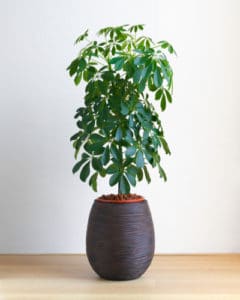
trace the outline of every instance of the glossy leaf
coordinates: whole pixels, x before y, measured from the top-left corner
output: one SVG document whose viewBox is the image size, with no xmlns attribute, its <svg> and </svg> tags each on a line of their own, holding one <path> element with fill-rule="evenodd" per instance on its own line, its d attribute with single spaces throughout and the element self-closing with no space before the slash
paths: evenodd
<svg viewBox="0 0 240 300">
<path fill-rule="evenodd" d="M 119 189 L 121 194 L 128 194 L 130 191 L 130 187 L 129 183 L 127 179 L 123 174 L 120 178 Z"/>
<path fill-rule="evenodd" d="M 95 173 L 90 177 L 89 184 L 96 193 L 97 191 L 97 181 L 98 173 L 97 172 Z"/>
<path fill-rule="evenodd" d="M 138 151 L 136 155 L 136 165 L 138 168 L 142 168 L 144 165 L 144 159 L 142 151 Z"/>
<path fill-rule="evenodd" d="M 127 148 L 125 154 L 127 156 L 133 156 L 134 155 L 136 151 L 136 147 L 135 146 L 131 146 Z"/>
<path fill-rule="evenodd" d="M 161 69 L 157 68 L 154 73 L 154 78 L 153 76 L 155 88 L 156 86 L 157 88 L 161 86 L 162 84 L 162 79 L 161 75 L 160 70 Z"/>
<path fill-rule="evenodd" d="M 92 160 L 92 167 L 97 171 L 101 171 L 102 167 L 101 159 L 99 158 L 93 157 Z"/>
<path fill-rule="evenodd" d="M 148 184 L 149 183 L 151 182 L 150 174 L 149 176 L 148 170 L 146 166 L 144 166 L 144 174 Z"/>
<path fill-rule="evenodd" d="M 103 165 L 105 165 L 109 162 L 110 158 L 110 153 L 109 146 L 107 146 L 104 151 L 101 159 Z"/>
<path fill-rule="evenodd" d="M 82 169 L 80 173 L 80 179 L 85 182 L 90 173 L 90 162 L 88 162 Z"/>
<path fill-rule="evenodd" d="M 76 173 L 87 160 L 87 158 L 83 159 L 80 160 L 80 161 L 75 164 L 72 170 L 73 173 Z"/>
<path fill-rule="evenodd" d="M 109 182 L 110 186 L 114 186 L 115 185 L 119 182 L 120 178 L 121 175 L 119 173 L 115 173 L 112 175 L 111 176 L 109 180 Z"/>
<path fill-rule="evenodd" d="M 166 99 L 164 94 L 162 94 L 160 105 L 161 105 L 161 109 L 163 112 L 166 108 Z"/>
<path fill-rule="evenodd" d="M 167 89 L 165 89 L 165 93 L 168 101 L 170 103 L 172 103 L 172 97 L 170 93 Z"/>
</svg>

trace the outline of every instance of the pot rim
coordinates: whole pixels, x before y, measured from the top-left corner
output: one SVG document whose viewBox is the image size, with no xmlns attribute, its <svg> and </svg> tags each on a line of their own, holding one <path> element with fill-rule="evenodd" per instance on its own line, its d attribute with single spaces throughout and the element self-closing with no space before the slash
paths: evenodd
<svg viewBox="0 0 240 300">
<path fill-rule="evenodd" d="M 138 198 L 131 199 L 115 200 L 99 199 L 99 198 L 94 200 L 97 202 L 107 203 L 118 204 L 134 203 L 142 202 L 146 200 L 142 197 L 136 197 Z"/>
</svg>

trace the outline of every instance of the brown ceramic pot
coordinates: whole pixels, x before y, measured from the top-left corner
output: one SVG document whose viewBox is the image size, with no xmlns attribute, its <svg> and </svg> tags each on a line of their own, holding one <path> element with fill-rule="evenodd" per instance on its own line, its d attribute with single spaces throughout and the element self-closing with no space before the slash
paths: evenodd
<svg viewBox="0 0 240 300">
<path fill-rule="evenodd" d="M 142 199 L 134 199 L 136 200 L 105 201 L 95 200 L 90 213 L 88 222 L 86 242 L 87 257 L 93 269 L 100 277 L 111 280 L 129 280 L 138 278 L 147 270 L 152 260 L 154 253 L 154 229 L 151 214 L 146 200 Z"/>
</svg>

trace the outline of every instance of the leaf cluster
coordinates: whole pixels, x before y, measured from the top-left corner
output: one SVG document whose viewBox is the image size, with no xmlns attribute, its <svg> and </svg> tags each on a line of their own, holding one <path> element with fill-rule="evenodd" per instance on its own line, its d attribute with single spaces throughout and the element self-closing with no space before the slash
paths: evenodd
<svg viewBox="0 0 240 300">
<path fill-rule="evenodd" d="M 99 176 L 104 177 L 108 174 L 110 186 L 118 185 L 118 193 L 125 194 L 130 192 L 130 187 L 145 178 L 149 184 L 151 180 L 148 170 L 148 166 L 157 167 L 161 178 L 166 179 L 166 175 L 160 163 L 160 150 L 163 149 L 166 154 L 170 154 L 170 150 L 166 141 L 159 114 L 149 98 L 151 94 L 159 104 L 160 111 L 164 111 L 168 104 L 172 102 L 173 72 L 167 57 L 167 53 L 175 53 L 173 46 L 166 41 L 153 42 L 151 38 L 138 34 L 144 29 L 144 25 L 140 24 L 135 26 L 126 25 L 102 28 L 99 32 L 99 40 L 88 41 L 88 30 L 77 38 L 76 43 L 85 42 L 78 55 L 67 68 L 70 76 L 74 78 L 74 82 L 77 86 L 81 81 L 85 82 L 85 90 L 84 105 L 78 108 L 74 117 L 78 130 L 71 138 L 75 152 L 76 163 L 73 168 L 73 173 L 78 172 L 82 181 L 87 181 L 94 191 L 97 191 L 97 180 Z M 79 159 L 80 149 L 82 154 Z"/>
</svg>

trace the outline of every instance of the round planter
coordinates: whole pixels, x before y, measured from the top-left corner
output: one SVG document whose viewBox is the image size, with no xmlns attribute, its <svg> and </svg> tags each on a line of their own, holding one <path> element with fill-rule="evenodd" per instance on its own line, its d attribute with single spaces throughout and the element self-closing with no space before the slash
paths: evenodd
<svg viewBox="0 0 240 300">
<path fill-rule="evenodd" d="M 151 215 L 147 201 L 142 199 L 134 202 L 122 201 L 118 201 L 114 203 L 110 201 L 103 201 L 95 200 L 91 209 L 88 222 L 86 242 L 88 259 L 93 269 L 100 277 L 111 280 L 129 280 L 138 278 L 144 273 L 151 263 L 154 253 L 154 229 Z"/>
</svg>

